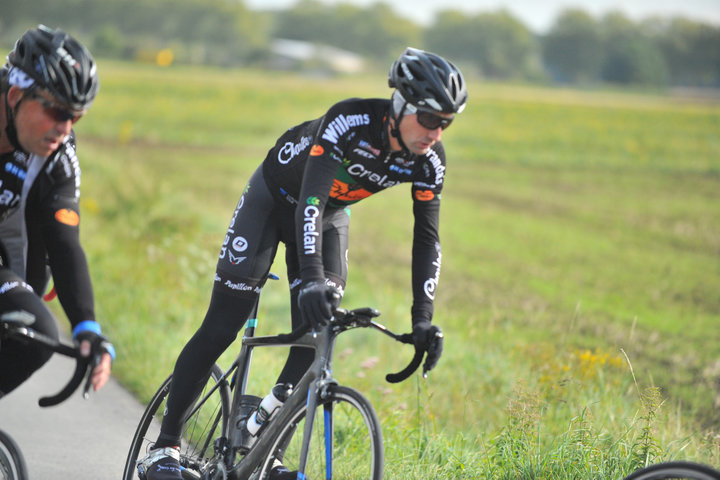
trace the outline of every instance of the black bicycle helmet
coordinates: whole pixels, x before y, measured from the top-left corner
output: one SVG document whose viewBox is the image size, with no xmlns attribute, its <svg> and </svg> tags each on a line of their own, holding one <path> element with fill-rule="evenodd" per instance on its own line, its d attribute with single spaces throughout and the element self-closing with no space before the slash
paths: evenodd
<svg viewBox="0 0 720 480">
<path fill-rule="evenodd" d="M 45 89 L 56 98 L 74 110 L 88 110 L 99 90 L 99 82 L 96 64 L 88 50 L 71 36 L 59 29 L 53 30 L 41 24 L 37 28 L 26 31 L 18 40 L 7 58 L 8 66 L 19 68 L 34 80 L 39 88 Z"/>
<path fill-rule="evenodd" d="M 407 48 L 403 53 L 393 64 L 389 73 L 388 83 L 391 88 L 396 88 L 407 102 L 423 110 L 446 113 L 459 113 L 464 109 L 468 96 L 465 81 L 460 71 L 454 64 L 435 54 L 414 48 Z"/>
</svg>

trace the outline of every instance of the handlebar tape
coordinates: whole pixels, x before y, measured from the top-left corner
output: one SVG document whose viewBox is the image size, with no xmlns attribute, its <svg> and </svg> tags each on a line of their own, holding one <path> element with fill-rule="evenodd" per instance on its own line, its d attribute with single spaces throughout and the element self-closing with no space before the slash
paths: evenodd
<svg viewBox="0 0 720 480">
<path fill-rule="evenodd" d="M 390 383 L 399 383 L 403 381 L 412 375 L 419 367 L 423 359 L 424 351 L 421 349 L 416 348 L 414 357 L 406 368 L 401 371 L 397 373 L 391 374 L 386 375 L 386 380 Z"/>
<path fill-rule="evenodd" d="M 67 399 L 78 387 L 84 378 L 87 366 L 87 362 L 79 358 L 77 360 L 75 371 L 71 379 L 60 392 L 52 396 L 43 397 L 39 399 L 39 403 L 40 407 L 48 407 L 57 405 Z"/>
</svg>

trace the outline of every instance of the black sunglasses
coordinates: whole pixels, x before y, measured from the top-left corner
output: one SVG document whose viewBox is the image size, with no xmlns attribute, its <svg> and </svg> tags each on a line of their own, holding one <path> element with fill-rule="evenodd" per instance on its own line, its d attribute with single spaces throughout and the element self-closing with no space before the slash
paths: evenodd
<svg viewBox="0 0 720 480">
<path fill-rule="evenodd" d="M 430 130 L 434 130 L 439 127 L 444 130 L 451 124 L 455 117 L 446 118 L 427 111 L 418 110 L 416 115 L 418 123 L 423 127 Z"/>
<path fill-rule="evenodd" d="M 56 103 L 44 97 L 33 91 L 30 93 L 30 97 L 41 104 L 46 115 L 56 122 L 65 122 L 69 120 L 74 124 L 83 116 L 85 112 L 81 112 L 73 111 L 63 107 Z"/>
</svg>

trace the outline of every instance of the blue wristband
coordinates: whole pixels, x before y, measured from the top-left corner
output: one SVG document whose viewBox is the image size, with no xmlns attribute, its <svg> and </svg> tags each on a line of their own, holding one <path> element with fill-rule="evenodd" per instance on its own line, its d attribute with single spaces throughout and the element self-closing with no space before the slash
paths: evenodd
<svg viewBox="0 0 720 480">
<path fill-rule="evenodd" d="M 91 320 L 87 320 L 79 323 L 73 329 L 72 335 L 74 340 L 81 333 L 89 331 L 98 335 L 102 334 L 101 333 L 101 327 L 99 323 L 95 321 Z"/>
</svg>

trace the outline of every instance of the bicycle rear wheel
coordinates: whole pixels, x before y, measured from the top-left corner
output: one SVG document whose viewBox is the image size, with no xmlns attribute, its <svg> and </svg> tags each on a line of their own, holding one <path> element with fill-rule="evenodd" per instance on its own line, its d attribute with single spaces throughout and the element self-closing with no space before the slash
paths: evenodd
<svg viewBox="0 0 720 480">
<path fill-rule="evenodd" d="M 215 438 L 226 437 L 230 406 L 230 388 L 226 382 L 217 383 L 224 373 L 218 365 L 214 365 L 211 371 L 211 376 L 199 398 L 203 399 L 213 388 L 218 387 L 201 403 L 196 404 L 183 426 L 183 441 L 181 452 L 182 478 L 191 480 L 200 479 L 206 471 L 213 468 L 215 458 L 214 445 Z M 172 379 L 172 374 L 164 382 L 152 398 L 141 418 L 129 450 L 124 469 L 123 480 L 132 480 L 138 478 L 136 466 L 137 460 L 145 456 L 157 438 Z"/>
<path fill-rule="evenodd" d="M 659 480 L 668 479 L 691 480 L 720 480 L 720 471 L 714 469 L 708 466 L 692 462 L 679 461 L 673 462 L 666 462 L 653 465 L 637 470 L 628 476 L 623 480 Z"/>
<path fill-rule="evenodd" d="M 0 480 L 28 480 L 28 475 L 25 462 L 20 449 L 16 442 L 6 433 L 0 430 Z"/>
<path fill-rule="evenodd" d="M 313 425 L 312 435 L 304 477 L 310 479 L 331 478 L 337 480 L 361 479 L 366 480 L 380 480 L 383 474 L 384 456 L 382 433 L 378 418 L 370 402 L 360 393 L 353 389 L 336 385 L 330 387 L 328 397 L 319 401 Z M 293 415 L 273 444 L 270 455 L 263 464 L 261 479 L 272 468 L 276 460 L 282 462 L 290 471 L 298 469 L 307 409 L 307 405 L 303 404 Z"/>
</svg>

